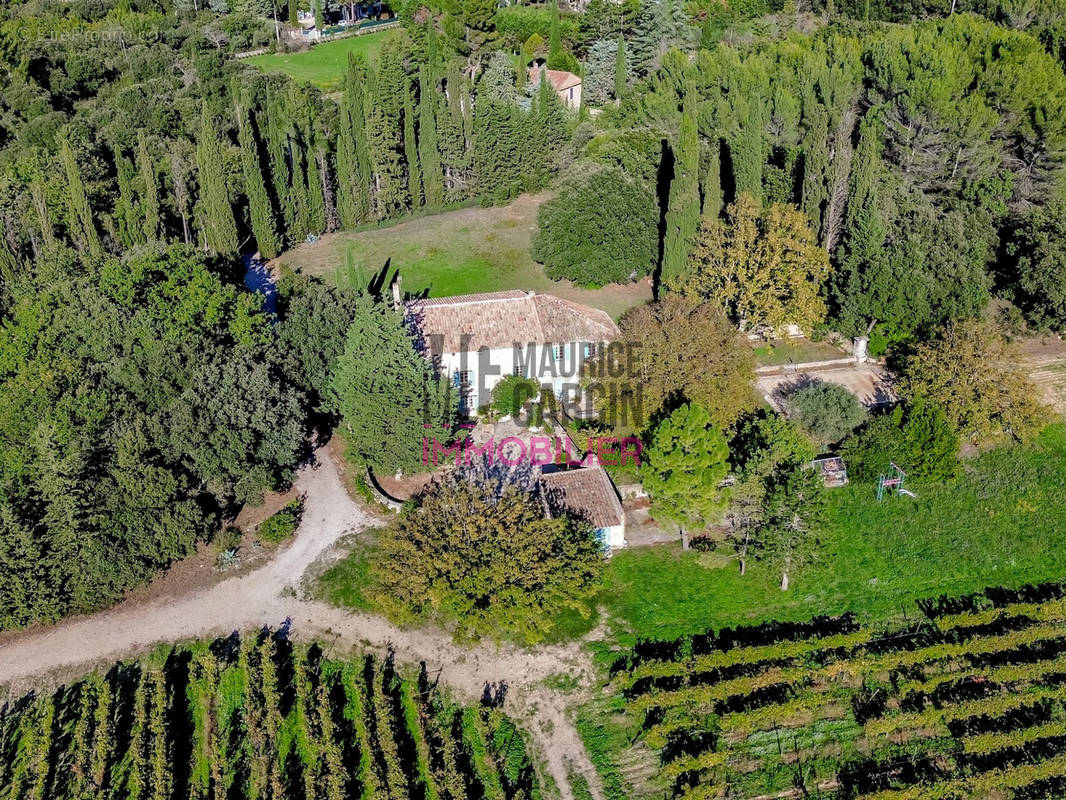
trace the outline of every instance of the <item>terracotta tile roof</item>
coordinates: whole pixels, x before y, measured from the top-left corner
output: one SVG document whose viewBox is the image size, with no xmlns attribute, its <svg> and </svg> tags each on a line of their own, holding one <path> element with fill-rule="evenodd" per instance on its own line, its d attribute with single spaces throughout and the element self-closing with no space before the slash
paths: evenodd
<svg viewBox="0 0 1066 800">
<path fill-rule="evenodd" d="M 548 80 L 556 91 L 560 92 L 575 86 L 581 85 L 582 79 L 577 75 L 568 71 L 547 69 L 546 72 Z M 535 84 L 539 83 L 540 77 L 538 67 L 534 66 L 529 68 L 528 74 L 530 83 Z"/>
<path fill-rule="evenodd" d="M 442 337 L 444 353 L 474 352 L 481 348 L 510 348 L 517 344 L 524 346 L 530 343 L 599 342 L 612 340 L 619 335 L 618 328 L 608 314 L 600 310 L 552 296 L 517 290 L 414 300 L 405 303 L 405 316 L 409 327 L 421 343 L 427 345 L 435 335 Z"/>
<path fill-rule="evenodd" d="M 624 514 L 621 503 L 611 481 L 603 468 L 598 466 L 560 471 L 542 474 L 540 480 L 543 493 L 550 512 L 556 515 L 566 514 L 585 520 L 595 528 L 607 528 L 622 525 L 624 521 Z"/>
</svg>

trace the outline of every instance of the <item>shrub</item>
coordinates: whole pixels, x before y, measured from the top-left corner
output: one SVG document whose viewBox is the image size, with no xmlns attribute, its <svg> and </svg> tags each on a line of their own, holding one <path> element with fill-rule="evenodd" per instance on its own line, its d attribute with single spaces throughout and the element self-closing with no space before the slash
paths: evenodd
<svg viewBox="0 0 1066 800">
<path fill-rule="evenodd" d="M 947 481 L 956 475 L 958 466 L 957 456 L 960 442 L 958 434 L 951 425 L 942 409 L 926 401 L 919 401 L 911 405 L 897 407 L 891 414 L 877 417 L 849 437 L 842 446 L 841 453 L 846 462 L 849 474 L 853 480 L 870 481 L 890 471 L 893 462 L 913 477 Z"/>
<path fill-rule="evenodd" d="M 569 279 L 581 284 L 603 284 L 626 281 L 650 274 L 654 269 L 658 253 L 657 232 L 658 212 L 652 192 L 641 184 L 631 180 L 618 168 L 606 168 L 571 176 L 561 187 L 556 197 L 541 205 L 538 221 L 539 229 L 534 242 L 533 257 L 544 264 L 547 274 L 554 279 Z"/>
<path fill-rule="evenodd" d="M 303 499 L 297 499 L 290 502 L 281 510 L 262 522 L 257 531 L 257 535 L 260 540 L 267 543 L 280 543 L 294 534 L 299 524 L 303 511 Z"/>
<path fill-rule="evenodd" d="M 517 416 L 526 402 L 537 397 L 540 388 L 536 381 L 521 376 L 511 375 L 504 378 L 494 387 L 491 394 L 493 411 L 501 415 Z"/>
<path fill-rule="evenodd" d="M 866 412 L 857 399 L 847 388 L 839 384 L 823 382 L 809 385 L 789 395 L 787 402 L 790 415 L 819 443 L 825 445 L 837 442 L 861 424 L 865 418 Z"/>
</svg>

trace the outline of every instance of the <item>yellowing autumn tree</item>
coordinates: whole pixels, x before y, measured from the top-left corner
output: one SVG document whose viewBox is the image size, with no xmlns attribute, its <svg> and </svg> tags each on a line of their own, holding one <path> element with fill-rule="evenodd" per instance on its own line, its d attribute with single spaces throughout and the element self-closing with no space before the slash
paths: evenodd
<svg viewBox="0 0 1066 800">
<path fill-rule="evenodd" d="M 937 340 L 920 345 L 905 363 L 899 387 L 905 396 L 928 401 L 944 410 L 948 420 L 960 434 L 976 442 L 987 442 L 1004 435 L 1023 440 L 1033 435 L 1047 420 L 1047 410 L 1040 403 L 1038 391 L 1025 368 L 1022 353 L 991 324 L 977 320 L 966 320 L 948 324 Z"/>
<path fill-rule="evenodd" d="M 669 287 L 690 296 L 708 300 L 721 306 L 733 320 L 747 330 L 766 328 L 777 330 L 789 323 L 807 329 L 824 320 L 827 310 L 819 291 L 830 270 L 828 255 L 817 243 L 807 216 L 788 204 L 776 203 L 764 208 L 749 194 L 742 194 L 727 208 L 725 220 L 705 219 L 690 259 L 688 273 Z"/>
</svg>

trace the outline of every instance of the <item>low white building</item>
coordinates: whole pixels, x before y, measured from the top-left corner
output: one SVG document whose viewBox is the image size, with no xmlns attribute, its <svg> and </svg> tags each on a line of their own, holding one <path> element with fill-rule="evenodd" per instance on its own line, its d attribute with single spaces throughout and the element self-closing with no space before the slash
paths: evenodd
<svg viewBox="0 0 1066 800">
<path fill-rule="evenodd" d="M 545 472 L 540 477 L 541 492 L 549 513 L 553 515 L 563 514 L 585 520 L 592 526 L 601 544 L 605 550 L 625 547 L 625 514 L 617 492 L 605 470 L 598 466 L 574 469 Z"/>
<path fill-rule="evenodd" d="M 585 361 L 602 354 L 607 343 L 617 338 L 620 332 L 611 317 L 603 311 L 546 294 L 516 290 L 501 292 L 409 300 L 404 305 L 405 320 L 419 350 L 434 362 L 439 375 L 450 377 L 460 394 L 460 411 L 469 416 L 490 403 L 492 388 L 507 375 L 519 375 L 536 380 L 544 391 L 551 391 L 562 406 L 574 407 L 579 404 L 581 371 Z"/>
</svg>

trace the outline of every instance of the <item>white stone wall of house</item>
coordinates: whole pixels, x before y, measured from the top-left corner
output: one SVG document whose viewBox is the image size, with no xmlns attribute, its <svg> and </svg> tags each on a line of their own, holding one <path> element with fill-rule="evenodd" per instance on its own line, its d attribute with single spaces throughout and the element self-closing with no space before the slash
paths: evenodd
<svg viewBox="0 0 1066 800">
<path fill-rule="evenodd" d="M 462 405 L 464 413 L 472 415 L 491 402 L 491 391 L 505 376 L 521 374 L 536 380 L 542 385 L 549 385 L 554 395 L 561 400 L 565 392 L 572 403 L 580 381 L 581 369 L 586 359 L 592 355 L 598 345 L 581 342 L 569 342 L 564 344 L 548 345 L 536 344 L 530 348 L 522 347 L 520 354 L 513 348 L 499 348 L 479 352 L 442 354 L 440 362 L 441 375 L 449 377 L 458 386 L 466 387 Z"/>
</svg>

